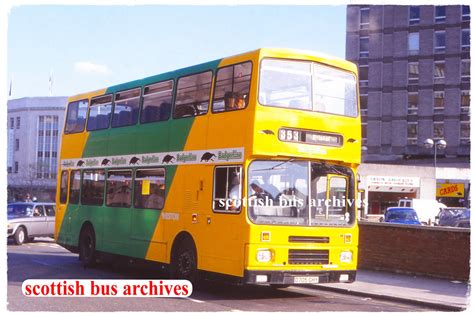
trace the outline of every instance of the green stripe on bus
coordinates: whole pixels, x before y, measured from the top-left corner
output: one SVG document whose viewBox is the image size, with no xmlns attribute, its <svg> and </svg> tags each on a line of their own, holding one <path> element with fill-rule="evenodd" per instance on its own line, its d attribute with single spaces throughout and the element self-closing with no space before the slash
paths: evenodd
<svg viewBox="0 0 474 316">
<path fill-rule="evenodd" d="M 145 258 L 151 240 L 161 212 L 156 210 L 147 210 L 128 208 L 109 208 L 101 206 L 80 206 L 85 209 L 77 212 L 78 205 L 68 205 L 63 221 L 62 228 L 58 238 L 59 243 L 78 246 L 80 230 L 85 221 L 92 219 L 98 236 L 97 249 L 101 251 L 110 252 L 138 258 Z M 191 117 L 181 119 L 137 125 L 127 127 L 115 128 L 91 132 L 84 149 L 82 157 L 87 157 L 149 153 L 156 152 L 183 151 L 195 118 Z M 155 76 L 114 86 L 107 89 L 106 94 L 143 86 L 165 80 L 176 79 L 182 76 L 210 70 L 215 72 L 221 59 Z M 166 166 L 166 195 L 171 189 L 177 166 Z M 64 236 L 64 231 L 68 231 L 68 236 Z M 100 242 L 103 237 L 106 245 Z M 140 229 L 138 233 L 133 229 Z M 123 232 L 129 232 L 128 236 Z"/>
</svg>

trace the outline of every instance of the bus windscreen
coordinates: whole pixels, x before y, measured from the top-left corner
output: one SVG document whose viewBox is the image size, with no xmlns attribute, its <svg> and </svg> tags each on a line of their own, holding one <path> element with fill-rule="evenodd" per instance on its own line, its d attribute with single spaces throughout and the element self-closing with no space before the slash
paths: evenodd
<svg viewBox="0 0 474 316">
<path fill-rule="evenodd" d="M 356 79 L 355 75 L 349 72 L 314 62 L 277 59 L 264 59 L 261 63 L 259 91 L 259 103 L 264 105 L 327 113 L 352 117 L 357 117 L 357 104 Z"/>
</svg>

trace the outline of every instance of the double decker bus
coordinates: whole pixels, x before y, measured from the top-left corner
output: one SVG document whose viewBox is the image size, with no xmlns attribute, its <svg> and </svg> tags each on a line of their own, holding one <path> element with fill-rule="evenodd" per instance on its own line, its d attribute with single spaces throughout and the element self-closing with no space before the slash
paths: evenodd
<svg viewBox="0 0 474 316">
<path fill-rule="evenodd" d="M 68 102 L 59 163 L 55 236 L 57 243 L 77 254 L 85 266 L 92 266 L 103 253 L 147 260 L 168 267 L 172 277 L 194 281 L 200 278 L 224 277 L 243 284 L 269 284 L 277 287 L 293 284 L 339 282 L 354 282 L 356 274 L 358 239 L 356 196 L 357 190 L 357 170 L 361 155 L 361 127 L 358 109 L 357 67 L 348 61 L 301 50 L 261 48 L 257 50 L 71 97 Z"/>
</svg>

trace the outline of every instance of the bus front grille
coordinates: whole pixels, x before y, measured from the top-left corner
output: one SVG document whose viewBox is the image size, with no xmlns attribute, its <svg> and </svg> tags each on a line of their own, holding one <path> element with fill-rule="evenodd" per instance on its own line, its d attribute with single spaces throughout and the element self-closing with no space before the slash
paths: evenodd
<svg viewBox="0 0 474 316">
<path fill-rule="evenodd" d="M 288 255 L 288 260 L 289 264 L 298 264 L 302 265 L 319 264 L 329 264 L 329 250 L 324 250 L 290 249 Z"/>
<path fill-rule="evenodd" d="M 289 236 L 288 242 L 300 243 L 329 243 L 330 240 L 329 237 L 309 236 Z"/>
</svg>

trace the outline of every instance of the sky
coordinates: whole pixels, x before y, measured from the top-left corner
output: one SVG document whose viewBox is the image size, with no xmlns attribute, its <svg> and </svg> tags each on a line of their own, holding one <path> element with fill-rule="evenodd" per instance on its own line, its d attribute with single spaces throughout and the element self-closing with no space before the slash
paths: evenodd
<svg viewBox="0 0 474 316">
<path fill-rule="evenodd" d="M 10 8 L 7 24 L 7 95 L 12 80 L 12 98 L 49 96 L 49 78 L 52 74 L 52 96 L 69 96 L 153 75 L 252 50 L 261 47 L 284 47 L 316 51 L 345 58 L 346 5 L 314 5 L 310 6 L 272 5 L 227 5 L 215 6 L 129 5 L 101 6 L 21 5 Z"/>
</svg>

